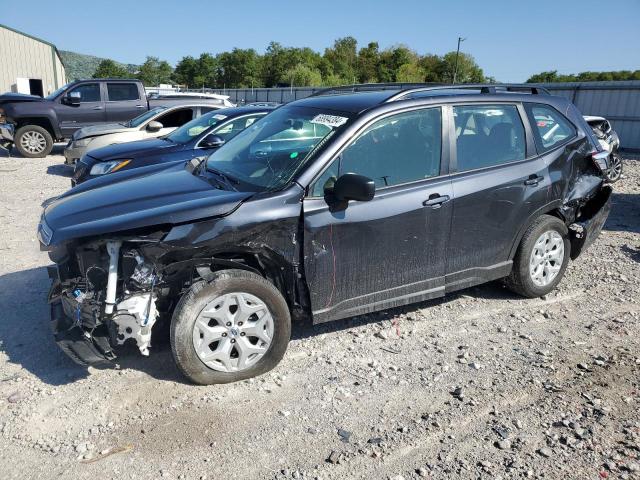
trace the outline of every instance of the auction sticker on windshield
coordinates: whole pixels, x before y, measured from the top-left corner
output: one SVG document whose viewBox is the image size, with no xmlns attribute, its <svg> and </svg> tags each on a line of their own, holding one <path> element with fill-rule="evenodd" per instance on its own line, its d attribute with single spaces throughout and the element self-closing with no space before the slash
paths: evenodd
<svg viewBox="0 0 640 480">
<path fill-rule="evenodd" d="M 348 118 L 340 116 L 329 115 L 325 114 L 319 114 L 309 121 L 312 123 L 324 125 L 333 128 L 339 127 L 347 122 Z"/>
</svg>

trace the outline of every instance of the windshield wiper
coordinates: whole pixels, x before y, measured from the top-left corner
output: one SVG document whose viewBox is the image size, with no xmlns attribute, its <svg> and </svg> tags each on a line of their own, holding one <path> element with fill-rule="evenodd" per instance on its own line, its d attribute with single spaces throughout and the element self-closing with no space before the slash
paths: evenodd
<svg viewBox="0 0 640 480">
<path fill-rule="evenodd" d="M 206 169 L 207 172 L 212 173 L 226 186 L 232 190 L 238 191 L 234 184 L 236 185 L 239 184 L 239 181 L 233 177 L 217 169 L 207 166 Z"/>
</svg>

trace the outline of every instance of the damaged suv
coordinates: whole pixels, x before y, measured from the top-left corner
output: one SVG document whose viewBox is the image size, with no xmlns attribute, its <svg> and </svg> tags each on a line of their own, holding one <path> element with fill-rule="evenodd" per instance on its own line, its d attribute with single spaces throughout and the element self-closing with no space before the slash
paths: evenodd
<svg viewBox="0 0 640 480">
<path fill-rule="evenodd" d="M 340 87 L 283 106 L 256 122 L 203 161 L 194 160 L 176 171 L 161 172 L 112 184 L 72 189 L 45 207 L 38 230 L 40 242 L 56 265 L 49 268 L 53 283 L 49 297 L 55 338 L 64 351 L 81 364 L 112 363 L 121 344 L 134 341 L 142 354 L 148 356 L 155 324 L 167 321 L 173 355 L 180 370 L 193 382 L 204 384 L 238 381 L 266 372 L 281 360 L 289 343 L 292 319 L 310 318 L 315 324 L 439 297 L 456 290 L 502 278 L 513 291 L 530 298 L 548 294 L 561 280 L 570 259 L 576 259 L 599 234 L 610 210 L 611 188 L 603 183 L 609 153 L 600 151 L 588 125 L 573 104 L 538 87 L 497 85 L 400 88 L 346 94 Z"/>
</svg>

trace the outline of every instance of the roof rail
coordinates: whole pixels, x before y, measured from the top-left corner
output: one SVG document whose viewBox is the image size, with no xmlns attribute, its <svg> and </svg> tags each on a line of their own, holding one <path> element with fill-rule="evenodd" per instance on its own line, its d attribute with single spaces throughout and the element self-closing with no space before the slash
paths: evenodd
<svg viewBox="0 0 640 480">
<path fill-rule="evenodd" d="M 405 83 L 389 82 L 387 83 L 368 83 L 344 85 L 330 87 L 319 90 L 310 95 L 311 97 L 338 94 L 346 94 L 358 92 L 366 92 L 390 90 L 397 90 L 401 91 L 414 89 L 426 88 L 445 85 L 441 83 Z"/>
<path fill-rule="evenodd" d="M 404 89 L 386 100 L 386 102 L 390 102 L 402 99 L 411 94 L 426 91 L 448 90 L 479 89 L 481 94 L 495 94 L 502 91 L 511 92 L 527 92 L 533 94 L 543 94 L 550 95 L 550 93 L 546 88 L 530 84 L 456 84 L 425 86 Z"/>
</svg>

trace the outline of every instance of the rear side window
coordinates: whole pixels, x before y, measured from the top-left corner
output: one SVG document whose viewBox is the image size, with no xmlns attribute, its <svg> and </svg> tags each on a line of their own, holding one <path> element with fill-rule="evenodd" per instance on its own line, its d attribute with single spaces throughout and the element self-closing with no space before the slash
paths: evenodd
<svg viewBox="0 0 640 480">
<path fill-rule="evenodd" d="M 331 188 L 337 177 L 345 173 L 356 173 L 374 179 L 377 189 L 438 176 L 440 171 L 441 147 L 441 108 L 430 108 L 389 116 L 372 124 L 352 142 L 314 184 L 311 192 L 312 196 L 323 196 L 327 190 Z"/>
<path fill-rule="evenodd" d="M 109 101 L 119 101 L 138 100 L 139 98 L 138 86 L 134 83 L 108 83 L 107 86 L 108 93 L 108 97 Z"/>
<path fill-rule="evenodd" d="M 76 92 L 80 93 L 81 97 L 81 103 L 90 102 L 101 102 L 100 87 L 98 83 L 90 83 L 88 84 L 84 84 L 77 87 L 69 92 Z"/>
<path fill-rule="evenodd" d="M 536 145 L 538 149 L 541 153 L 552 149 L 568 140 L 576 135 L 576 129 L 570 121 L 554 108 L 549 106 L 529 104 L 527 109 L 533 128 Z"/>
<path fill-rule="evenodd" d="M 176 128 L 181 126 L 185 124 L 193 119 L 193 108 L 186 108 L 184 109 L 178 109 L 167 113 L 158 117 L 156 121 L 160 122 L 163 126 L 163 128 Z"/>
<path fill-rule="evenodd" d="M 464 105 L 453 107 L 457 154 L 457 170 L 461 172 L 518 161 L 525 159 L 525 131 L 517 107 L 513 105 Z"/>
</svg>

